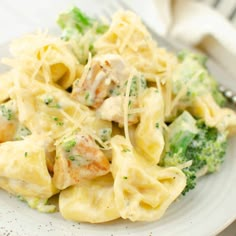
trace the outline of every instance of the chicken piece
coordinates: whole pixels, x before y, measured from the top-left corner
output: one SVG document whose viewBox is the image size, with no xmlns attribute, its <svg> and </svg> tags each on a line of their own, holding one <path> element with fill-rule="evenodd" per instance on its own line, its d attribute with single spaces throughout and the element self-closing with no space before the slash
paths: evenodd
<svg viewBox="0 0 236 236">
<path fill-rule="evenodd" d="M 123 107 L 124 101 L 124 97 L 120 96 L 115 96 L 113 97 L 107 98 L 97 111 L 98 117 L 99 117 L 104 120 L 113 121 L 118 123 L 121 128 L 124 124 L 124 111 Z M 137 114 L 129 114 L 128 119 L 128 121 L 129 125 L 136 124 L 139 120 L 139 115 Z M 133 107 L 131 108 L 137 108 L 138 104 L 134 101 L 132 104 Z"/>
<path fill-rule="evenodd" d="M 124 107 L 128 105 L 128 124 L 130 125 L 138 123 L 140 115 L 139 114 L 139 96 L 144 92 L 147 87 L 146 81 L 143 75 L 138 72 L 134 73 L 132 78 L 130 82 L 129 93 L 128 104 L 125 104 L 125 95 L 127 91 L 126 90 L 128 85 L 128 81 L 127 81 L 119 88 L 115 87 L 113 90 L 112 96 L 106 99 L 105 100 L 101 106 L 97 109 L 97 113 L 100 118 L 104 120 L 112 121 L 116 122 L 120 125 L 118 126 L 123 126 L 124 124 Z"/>
<path fill-rule="evenodd" d="M 85 74 L 82 75 L 82 79 L 85 75 L 85 79 L 82 85 L 80 85 L 80 80 L 76 80 L 73 85 L 72 96 L 81 103 L 94 108 L 98 108 L 103 102 L 112 92 L 114 88 L 121 87 L 127 80 L 129 76 L 129 71 L 130 71 L 128 67 L 123 60 L 119 55 L 111 54 L 107 54 L 94 58 L 92 61 L 89 70 L 84 72 Z"/>
<path fill-rule="evenodd" d="M 79 182 L 82 179 L 93 179 L 99 176 L 106 175 L 109 171 L 110 166 L 109 161 L 92 138 L 88 135 L 83 134 L 79 133 L 71 136 L 56 146 L 56 158 L 54 168 L 54 173 L 53 180 L 56 187 L 60 189 L 64 189 Z"/>
<path fill-rule="evenodd" d="M 9 141 L 13 140 L 19 124 L 17 117 L 17 110 L 15 102 L 11 100 L 12 101 L 9 101 L 0 105 L 0 143 L 2 142 Z"/>
</svg>

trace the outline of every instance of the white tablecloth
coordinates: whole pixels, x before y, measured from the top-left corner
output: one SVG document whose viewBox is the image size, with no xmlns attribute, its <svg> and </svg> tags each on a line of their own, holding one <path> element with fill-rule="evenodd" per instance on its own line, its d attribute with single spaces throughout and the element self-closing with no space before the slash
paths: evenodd
<svg viewBox="0 0 236 236">
<path fill-rule="evenodd" d="M 1 0 L 0 5 L 0 44 L 4 43 L 21 35 L 28 32 L 31 32 L 37 29 L 41 29 L 50 28 L 55 25 L 55 21 L 57 16 L 59 12 L 63 11 L 71 6 L 76 5 L 82 9 L 90 14 L 95 14 L 101 10 L 99 9 L 107 9 L 109 4 L 115 5 L 114 1 L 108 0 L 101 0 L 97 1 L 91 0 L 44 0 L 37 1 L 27 0 Z M 155 5 L 152 0 L 145 0 L 145 4 L 137 4 L 138 0 L 125 1 L 140 14 L 151 27 L 155 29 L 155 21 L 157 13 L 155 9 Z M 219 235 L 221 236 L 232 236 L 236 235 L 236 223 L 234 223 Z M 225 13 L 229 10 L 225 4 L 220 10 Z M 225 0 L 231 3 L 236 1 L 235 0 Z M 204 0 L 208 3 L 212 3 L 212 0 Z"/>
</svg>

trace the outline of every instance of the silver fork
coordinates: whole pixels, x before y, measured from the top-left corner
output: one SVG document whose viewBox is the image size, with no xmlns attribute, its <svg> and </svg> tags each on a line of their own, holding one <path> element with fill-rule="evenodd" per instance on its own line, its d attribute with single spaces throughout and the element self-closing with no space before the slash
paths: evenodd
<svg viewBox="0 0 236 236">
<path fill-rule="evenodd" d="M 159 45 L 164 47 L 171 51 L 172 51 L 176 52 L 185 49 L 200 52 L 195 49 L 191 48 L 190 48 L 179 43 L 171 39 L 166 39 L 159 35 L 143 21 L 146 26 L 151 34 L 152 34 L 153 38 L 156 39 Z M 106 8 L 101 9 L 101 12 L 104 16 L 110 20 L 112 15 L 115 11 L 123 9 L 128 10 L 133 10 L 122 0 L 119 0 L 115 1 L 110 1 L 106 6 Z M 225 87 L 225 86 L 221 84 L 220 83 L 219 88 L 220 91 L 227 100 L 228 101 L 234 105 L 236 105 L 236 94 L 230 89 Z M 217 71 L 220 71 L 220 74 L 225 74 L 224 69 L 222 68 L 215 62 L 210 58 L 209 57 L 207 64 L 209 68 L 217 68 Z M 228 77 L 230 77 L 229 74 Z"/>
</svg>

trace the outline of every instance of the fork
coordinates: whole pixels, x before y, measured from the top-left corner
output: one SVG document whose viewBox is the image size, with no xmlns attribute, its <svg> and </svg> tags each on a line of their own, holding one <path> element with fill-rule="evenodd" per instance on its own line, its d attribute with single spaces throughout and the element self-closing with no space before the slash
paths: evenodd
<svg viewBox="0 0 236 236">
<path fill-rule="evenodd" d="M 190 48 L 187 46 L 182 45 L 179 43 L 171 39 L 167 39 L 163 37 L 158 34 L 150 27 L 146 24 L 144 20 L 143 21 L 144 23 L 147 28 L 151 34 L 153 38 L 157 40 L 158 44 L 172 51 L 177 52 L 184 49 L 190 49 L 188 50 L 199 52 L 196 49 Z M 127 10 L 131 10 L 134 11 L 122 0 L 118 0 L 116 1 L 110 1 L 106 8 L 101 9 L 101 13 L 108 19 L 110 20 L 112 16 L 112 15 L 115 11 L 123 9 Z M 221 84 L 219 86 L 219 90 L 227 100 L 229 102 L 234 105 L 236 105 L 236 95 L 233 91 Z M 220 66 L 210 58 L 208 60 L 208 65 L 212 65 L 210 66 L 214 68 L 219 68 Z M 223 68 L 220 69 L 223 71 Z"/>
</svg>

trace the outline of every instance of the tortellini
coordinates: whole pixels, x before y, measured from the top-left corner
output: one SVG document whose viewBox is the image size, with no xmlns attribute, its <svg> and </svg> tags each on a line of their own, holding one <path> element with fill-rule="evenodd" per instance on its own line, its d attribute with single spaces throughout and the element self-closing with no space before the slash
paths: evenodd
<svg viewBox="0 0 236 236">
<path fill-rule="evenodd" d="M 155 81 L 155 78 L 166 79 L 175 66 L 177 62 L 175 57 L 173 54 L 169 53 L 163 48 L 158 47 L 157 43 L 153 39 L 150 33 L 137 15 L 132 12 L 128 11 L 120 11 L 113 15 L 111 24 L 108 31 L 104 34 L 96 41 L 94 45 L 95 49 L 99 55 L 114 53 L 120 55 L 131 65 L 146 76 L 148 80 Z"/>
<path fill-rule="evenodd" d="M 163 168 L 156 166 L 144 164 L 142 158 L 126 140 L 126 139 L 121 136 L 115 136 L 112 140 L 113 161 L 111 170 L 114 178 L 114 184 L 115 202 L 122 218 L 131 220 L 132 221 L 150 221 L 159 219 L 164 213 L 168 207 L 182 192 L 186 184 L 186 178 L 180 169 L 173 167 L 167 168 Z"/>
<path fill-rule="evenodd" d="M 31 197 L 48 198 L 55 194 L 58 191 L 52 183 L 52 179 L 48 171 L 46 161 L 46 149 L 42 137 L 36 136 L 29 136 L 22 140 L 18 141 L 6 142 L 0 144 L 0 187 L 16 195 L 21 195 L 27 197 Z"/>
<path fill-rule="evenodd" d="M 32 78 L 48 83 L 57 83 L 62 87 L 66 89 L 71 86 L 78 74 L 79 76 L 82 66 L 78 62 L 76 58 L 73 54 L 71 50 L 61 39 L 49 36 L 45 34 L 41 34 L 39 33 L 25 36 L 13 42 L 11 46 L 11 51 L 14 57 L 12 60 L 5 60 L 5 63 L 10 65 L 14 68 L 25 73 Z M 28 45 L 33 45 L 32 47 Z"/>
<path fill-rule="evenodd" d="M 84 117 L 88 117 L 91 113 L 86 107 L 76 103 L 73 99 L 70 98 L 68 94 L 64 91 L 58 88 L 48 85 L 48 86 L 38 81 L 32 81 L 27 75 L 21 76 L 19 80 L 12 91 L 12 99 L 16 100 L 17 107 L 19 112 L 19 121 L 24 124 L 30 129 L 32 133 L 37 134 L 41 134 L 49 136 L 54 139 L 61 137 L 62 135 L 75 127 L 81 123 L 78 122 L 81 118 L 83 121 L 82 112 Z"/>
<path fill-rule="evenodd" d="M 189 109 L 190 112 L 195 116 L 199 118 L 203 118 L 207 125 L 211 127 L 217 127 L 219 131 L 223 132 L 227 131 L 228 135 L 232 135 L 236 133 L 236 113 L 232 110 L 228 108 L 222 108 L 214 101 L 213 97 L 209 94 L 208 95 L 202 96 L 196 99 L 193 104 Z"/>
<path fill-rule="evenodd" d="M 143 94 L 140 98 L 140 105 L 143 109 L 143 112 L 141 114 L 140 122 L 135 132 L 135 142 L 138 148 L 149 161 L 156 164 L 158 163 L 162 152 L 164 147 L 164 140 L 162 132 L 164 119 L 164 106 L 163 99 L 161 94 L 158 90 L 153 88 L 148 88 Z"/>
<path fill-rule="evenodd" d="M 118 209 L 114 201 L 113 179 L 110 173 L 109 175 L 103 176 L 93 180 L 85 180 L 74 186 L 68 188 L 60 193 L 59 201 L 59 205 L 62 216 L 66 219 L 82 222 L 99 223 L 113 220 L 119 218 L 120 216 Z"/>
</svg>

